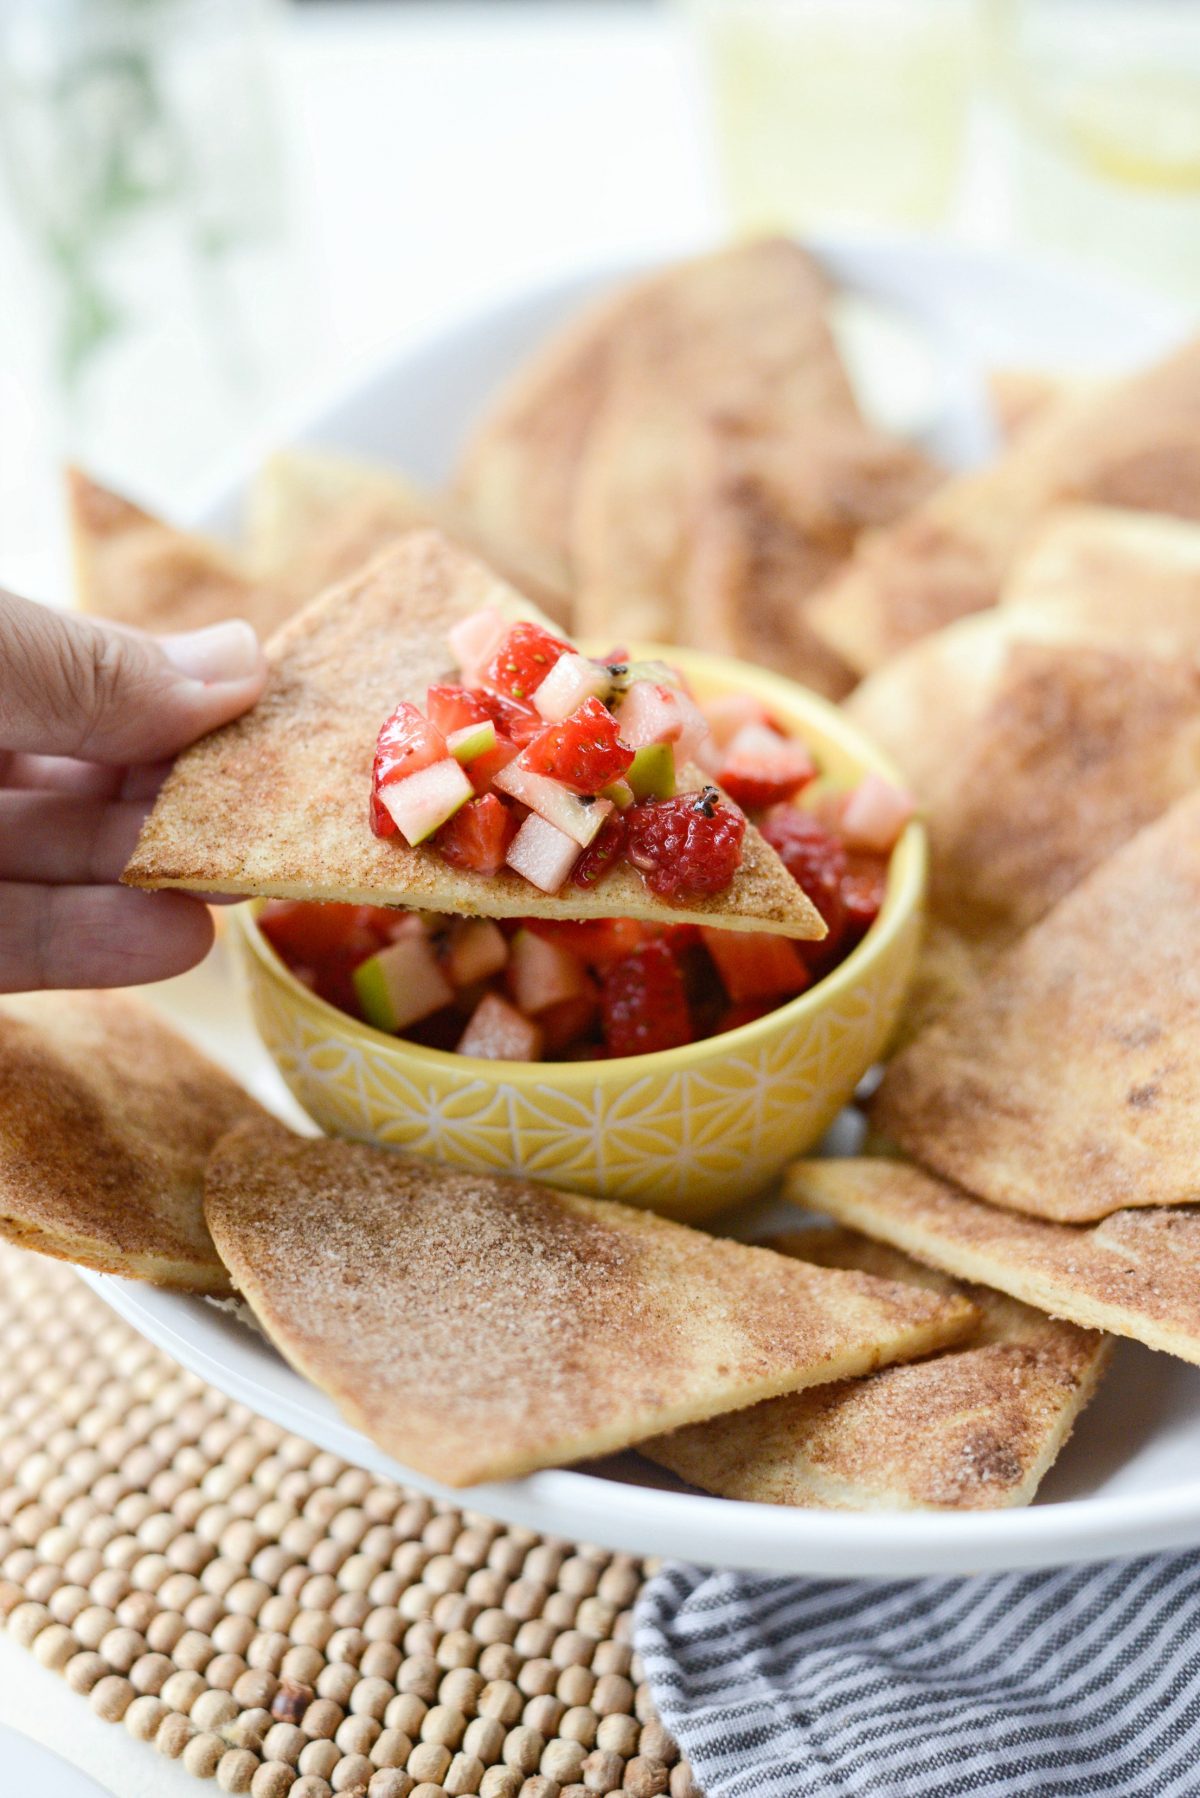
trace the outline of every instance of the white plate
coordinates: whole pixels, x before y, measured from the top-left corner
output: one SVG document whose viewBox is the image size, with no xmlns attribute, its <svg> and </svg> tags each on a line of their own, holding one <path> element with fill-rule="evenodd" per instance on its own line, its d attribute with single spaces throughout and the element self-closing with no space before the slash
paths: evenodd
<svg viewBox="0 0 1200 1798">
<path fill-rule="evenodd" d="M 178 1360 L 263 1415 L 370 1470 L 541 1531 L 647 1554 L 675 1555 L 710 1564 L 836 1576 L 952 1573 L 1127 1555 L 1200 1541 L 1200 1370 L 1124 1343 L 1112 1372 L 1033 1508 L 971 1515 L 809 1512 L 723 1501 L 691 1493 L 630 1457 L 584 1471 L 557 1470 L 456 1495 L 399 1467 L 341 1421 L 331 1404 L 281 1361 L 259 1335 L 205 1302 L 98 1276 L 84 1276 L 119 1313 Z M 937 354 L 937 402 L 925 436 L 956 462 L 972 462 L 987 450 L 988 424 L 980 402 L 982 368 L 1003 363 L 1094 372 L 1121 369 L 1158 354 L 1182 333 L 1178 318 L 1144 300 L 1015 260 L 934 244 L 821 245 L 819 250 L 839 279 L 900 309 L 933 341 Z M 395 462 L 428 481 L 443 479 L 479 402 L 550 327 L 615 275 L 612 269 L 489 305 L 389 359 L 294 431 L 297 439 Z M 266 1099 L 287 1111 L 284 1090 L 225 986 L 221 958 L 164 994 L 172 1010 Z M 198 522 L 233 525 L 245 476 L 259 458 L 250 453 Z"/>
<path fill-rule="evenodd" d="M 109 1794 L 79 1769 L 23 1734 L 0 1724 L 0 1792 L 15 1798 L 110 1798 Z"/>
</svg>

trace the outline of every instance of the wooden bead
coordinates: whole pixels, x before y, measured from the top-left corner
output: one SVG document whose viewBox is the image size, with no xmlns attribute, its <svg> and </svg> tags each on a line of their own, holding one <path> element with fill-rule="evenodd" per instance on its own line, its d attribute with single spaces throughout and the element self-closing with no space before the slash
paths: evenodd
<svg viewBox="0 0 1200 1798">
<path fill-rule="evenodd" d="M 350 1711 L 356 1715 L 382 1720 L 394 1693 L 389 1682 L 381 1678 L 361 1678 L 354 1683 L 349 1702 Z"/>
<path fill-rule="evenodd" d="M 100 1656 L 93 1651 L 83 1651 L 72 1656 L 63 1670 L 63 1674 L 71 1689 L 81 1694 L 88 1694 L 108 1672 L 106 1664 Z"/>
<path fill-rule="evenodd" d="M 448 1798 L 444 1786 L 437 1782 L 423 1781 L 413 1787 L 411 1798 Z"/>
<path fill-rule="evenodd" d="M 274 1675 L 264 1670 L 248 1667 L 239 1675 L 232 1688 L 233 1696 L 243 1709 L 264 1707 L 269 1710 L 279 1689 L 279 1681 Z"/>
<path fill-rule="evenodd" d="M 236 1702 L 228 1692 L 217 1689 L 207 1688 L 195 1699 L 189 1714 L 199 1730 L 216 1732 L 237 1717 L 239 1710 Z"/>
<path fill-rule="evenodd" d="M 624 1772 L 624 1789 L 635 1798 L 658 1798 L 668 1791 L 669 1777 L 668 1768 L 660 1762 L 638 1755 L 627 1762 Z"/>
<path fill-rule="evenodd" d="M 279 1761 L 266 1761 L 259 1766 L 251 1782 L 251 1798 L 285 1798 L 293 1788 L 295 1774 L 291 1767 Z"/>
<path fill-rule="evenodd" d="M 595 1745 L 599 1722 L 597 1715 L 588 1705 L 574 1705 L 565 1712 L 558 1726 L 558 1732 L 561 1737 L 580 1744 L 587 1749 Z"/>
<path fill-rule="evenodd" d="M 106 1722 L 120 1721 L 136 1695 L 130 1682 L 120 1675 L 110 1674 L 98 1681 L 89 1694 L 89 1704 L 96 1715 Z"/>
<path fill-rule="evenodd" d="M 73 1632 L 64 1624 L 51 1622 L 38 1633 L 32 1644 L 33 1654 L 42 1665 L 55 1672 L 62 1672 L 79 1647 L 78 1641 Z"/>
<path fill-rule="evenodd" d="M 640 1729 L 635 1719 L 627 1713 L 611 1713 L 602 1716 L 597 1730 L 596 1744 L 602 1751 L 614 1753 L 626 1760 L 636 1754 Z"/>
<path fill-rule="evenodd" d="M 382 1730 L 382 1724 L 373 1717 L 353 1715 L 346 1717 L 336 1732 L 334 1740 L 344 1755 L 369 1755 Z"/>
<path fill-rule="evenodd" d="M 217 1766 L 216 1775 L 218 1787 L 224 1792 L 235 1794 L 245 1794 L 251 1791 L 253 1778 L 259 1764 L 256 1756 L 247 1750 L 234 1748 L 227 1749 Z"/>
<path fill-rule="evenodd" d="M 385 1727 L 401 1729 L 415 1740 L 419 1737 L 421 1725 L 428 1707 L 416 1693 L 398 1693 L 389 1703 L 384 1716 Z"/>
<path fill-rule="evenodd" d="M 604 1673 L 598 1680 L 590 1702 L 592 1708 L 602 1717 L 609 1714 L 628 1713 L 632 1708 L 634 1697 L 634 1689 L 630 1681 L 622 1675 L 614 1673 Z"/>
<path fill-rule="evenodd" d="M 517 1798 L 523 1779 L 521 1773 L 514 1768 L 492 1766 L 485 1774 L 480 1786 L 480 1798 Z"/>
<path fill-rule="evenodd" d="M 410 1798 L 415 1786 L 413 1779 L 402 1768 L 380 1768 L 374 1773 L 368 1786 L 368 1798 Z"/>
<path fill-rule="evenodd" d="M 305 1684 L 314 1685 L 324 1663 L 323 1658 L 315 1648 L 307 1645 L 298 1645 L 290 1648 L 284 1656 L 279 1670 L 283 1678 L 293 1680 Z"/>
<path fill-rule="evenodd" d="M 483 1763 L 470 1754 L 461 1751 L 455 1754 L 443 1779 L 444 1788 L 451 1798 L 467 1798 L 478 1792 L 478 1787 L 485 1771 Z"/>
<path fill-rule="evenodd" d="M 527 1775 L 536 1771 L 546 1744 L 540 1732 L 523 1725 L 508 1731 L 502 1750 L 502 1757 L 506 1765 L 516 1768 Z"/>
<path fill-rule="evenodd" d="M 298 1764 L 299 1772 L 303 1775 L 319 1777 L 328 1781 L 341 1757 L 339 1752 L 332 1741 L 327 1739 L 310 1740 L 301 1752 Z"/>
<path fill-rule="evenodd" d="M 525 1705 L 522 1717 L 523 1723 L 548 1738 L 556 1734 L 561 1719 L 567 1707 L 550 1693 L 534 1697 Z"/>
<path fill-rule="evenodd" d="M 450 1765 L 452 1758 L 451 1751 L 439 1742 L 420 1742 L 414 1747 L 407 1764 L 407 1771 L 419 1782 L 440 1783 Z"/>
<path fill-rule="evenodd" d="M 674 1762 L 678 1755 L 678 1744 L 669 1730 L 656 1719 L 642 1726 L 638 1738 L 638 1754 L 651 1760 L 656 1760 L 668 1765 Z"/>
<path fill-rule="evenodd" d="M 127 1674 L 139 1657 L 146 1651 L 147 1644 L 145 1639 L 139 1632 L 119 1626 L 105 1633 L 98 1646 L 98 1651 L 116 1672 Z"/>
<path fill-rule="evenodd" d="M 652 1693 L 648 1684 L 644 1683 L 638 1685 L 635 1691 L 633 1710 L 634 1714 L 641 1723 L 645 1723 L 655 1719 L 657 1714 Z"/>
<path fill-rule="evenodd" d="M 273 1720 L 268 1710 L 259 1706 L 241 1711 L 237 1718 L 223 1729 L 221 1733 L 230 1746 L 246 1748 L 257 1755 L 261 1750 L 266 1737 L 273 1725 Z"/>
<path fill-rule="evenodd" d="M 669 1788 L 670 1798 L 705 1798 L 696 1781 L 690 1767 L 686 1762 L 681 1761 L 672 1768 L 670 1773 Z"/>
<path fill-rule="evenodd" d="M 616 1755 L 596 1748 L 585 1758 L 581 1770 L 581 1782 L 590 1793 L 604 1794 L 620 1788 L 624 1767 L 622 1759 Z"/>
<path fill-rule="evenodd" d="M 525 1780 L 520 1789 L 519 1798 L 558 1798 L 559 1786 L 556 1782 L 541 1774 L 537 1774 Z"/>
<path fill-rule="evenodd" d="M 150 1651 L 141 1655 L 128 1670 L 128 1676 L 136 1692 L 140 1694 L 160 1695 L 166 1682 L 174 1672 L 174 1665 L 167 1655 Z"/>
<path fill-rule="evenodd" d="M 270 1672 L 277 1675 L 281 1674 L 283 1661 L 290 1647 L 289 1637 L 274 1629 L 265 1630 L 254 1638 L 246 1652 L 247 1664 L 253 1668 Z"/>
<path fill-rule="evenodd" d="M 588 1668 L 574 1663 L 562 1669 L 555 1686 L 556 1694 L 569 1706 L 587 1705 L 595 1688 L 596 1675 Z"/>
<path fill-rule="evenodd" d="M 614 1675 L 625 1676 L 629 1674 L 632 1658 L 632 1651 L 626 1643 L 615 1640 L 605 1640 L 595 1644 L 591 1660 L 592 1669 L 599 1675 Z"/>
<path fill-rule="evenodd" d="M 276 1722 L 268 1732 L 263 1743 L 263 1753 L 268 1759 L 285 1763 L 294 1767 L 309 1740 L 298 1727 L 290 1723 Z"/>
<path fill-rule="evenodd" d="M 380 1768 L 400 1768 L 405 1766 L 414 1745 L 412 1739 L 402 1729 L 384 1728 L 369 1752 L 373 1763 Z"/>
<path fill-rule="evenodd" d="M 375 1770 L 367 1757 L 360 1754 L 349 1754 L 340 1758 L 334 1768 L 330 1782 L 335 1793 L 357 1791 L 361 1793 L 368 1784 Z"/>
<path fill-rule="evenodd" d="M 325 1779 L 310 1775 L 300 1777 L 290 1789 L 289 1798 L 330 1798 L 331 1788 Z"/>
<path fill-rule="evenodd" d="M 488 1766 L 499 1760 L 506 1731 L 504 1725 L 494 1717 L 477 1716 L 468 1723 L 463 1739 L 463 1750 L 479 1759 Z"/>
<path fill-rule="evenodd" d="M 474 1712 L 480 1694 L 486 1682 L 473 1668 L 458 1668 L 447 1672 L 440 1682 L 437 1695 L 439 1702 L 469 1714 Z"/>
<path fill-rule="evenodd" d="M 491 1681 L 482 1689 L 477 1702 L 479 1713 L 484 1716 L 493 1717 L 507 1726 L 515 1725 L 523 1710 L 523 1699 L 520 1690 L 514 1683 L 504 1680 Z"/>
<path fill-rule="evenodd" d="M 427 1656 L 414 1656 L 405 1659 L 399 1667 L 396 1678 L 397 1690 L 403 1693 L 413 1693 L 420 1697 L 428 1704 L 434 1701 L 440 1681 L 441 1673 L 435 1660 Z"/>
<path fill-rule="evenodd" d="M 521 1624 L 514 1641 L 514 1646 L 520 1656 L 527 1658 L 539 1658 L 549 1656 L 560 1633 L 557 1626 L 542 1618 L 536 1618 Z"/>
<path fill-rule="evenodd" d="M 155 1749 L 168 1759 L 178 1759 L 195 1733 L 195 1728 L 187 1717 L 178 1712 L 169 1711 L 161 1722 L 155 1738 Z"/>
<path fill-rule="evenodd" d="M 200 1780 L 210 1780 L 218 1768 L 225 1751 L 225 1744 L 219 1735 L 194 1735 L 184 1750 L 184 1770 Z"/>
<path fill-rule="evenodd" d="M 306 1735 L 316 1738 L 332 1738 L 343 1719 L 345 1713 L 340 1706 L 328 1699 L 318 1698 L 308 1707 L 300 1726 Z"/>
<path fill-rule="evenodd" d="M 359 1681 L 357 1669 L 349 1665 L 337 1663 L 327 1663 L 318 1677 L 317 1684 L 317 1695 L 332 1701 L 344 1711 L 348 1708 L 351 1697 Z"/>
<path fill-rule="evenodd" d="M 578 1780 L 586 1755 L 585 1747 L 579 1742 L 559 1738 L 548 1742 L 541 1759 L 540 1771 L 549 1778 L 563 1784 Z"/>
<path fill-rule="evenodd" d="M 479 1658 L 478 1671 L 485 1681 L 513 1681 L 521 1666 L 521 1658 L 514 1645 L 498 1642 L 484 1649 Z"/>
<path fill-rule="evenodd" d="M 437 1704 L 428 1711 L 422 1725 L 421 1740 L 439 1743 L 451 1749 L 456 1748 L 462 1740 L 467 1720 L 459 1709 L 449 1705 Z"/>
<path fill-rule="evenodd" d="M 174 1710 L 189 1713 L 197 1698 L 207 1689 L 201 1674 L 187 1669 L 178 1669 L 165 1680 L 159 1696 Z"/>
<path fill-rule="evenodd" d="M 336 1630 L 330 1637 L 325 1647 L 326 1659 L 331 1662 L 338 1662 L 357 1667 L 367 1644 L 367 1638 L 360 1629 L 345 1627 Z"/>
<path fill-rule="evenodd" d="M 365 1649 L 360 1665 L 360 1671 L 363 1677 L 384 1679 L 390 1686 L 394 1685 L 395 1676 L 403 1658 L 398 1648 L 386 1641 L 370 1641 Z"/>
<path fill-rule="evenodd" d="M 315 1687 L 285 1675 L 277 1682 L 275 1692 L 269 1706 L 273 1716 L 279 1721 L 299 1725 L 313 1700 L 315 1693 Z"/>
<path fill-rule="evenodd" d="M 134 1739 L 144 1742 L 153 1741 L 163 1720 L 169 1713 L 168 1707 L 156 1696 L 146 1694 L 134 1697 L 125 1713 L 123 1721 L 127 1730 Z"/>
</svg>

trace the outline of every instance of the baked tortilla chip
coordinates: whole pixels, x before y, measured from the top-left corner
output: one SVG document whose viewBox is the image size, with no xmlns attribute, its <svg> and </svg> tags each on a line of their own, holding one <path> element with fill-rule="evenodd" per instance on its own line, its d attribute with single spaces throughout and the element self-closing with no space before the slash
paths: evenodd
<svg viewBox="0 0 1200 1798">
<path fill-rule="evenodd" d="M 208 538 L 181 532 L 74 468 L 68 470 L 68 504 L 77 600 L 83 610 L 109 620 L 151 632 L 184 632 L 232 618 L 246 618 L 263 637 L 272 633 L 294 608 L 294 600 L 285 592 L 250 578 L 228 551 Z"/>
<path fill-rule="evenodd" d="M 481 557 L 558 621 L 567 621 L 570 601 L 564 590 L 548 587 L 532 567 L 486 541 L 459 501 L 421 488 L 396 470 L 322 451 L 296 449 L 278 452 L 263 466 L 251 489 L 247 523 L 254 565 L 292 596 L 293 610 L 334 584 L 351 577 L 409 530 L 433 527 Z"/>
<path fill-rule="evenodd" d="M 1200 524 L 1158 514 L 1082 505 L 1060 507 L 1050 513 L 1011 571 L 1001 597 L 1001 609 L 1021 634 L 1069 636 L 1169 657 L 1181 655 L 1200 660 Z"/>
<path fill-rule="evenodd" d="M 995 605 L 1014 558 L 1051 505 L 1073 499 L 1200 520 L 1200 338 L 1150 370 L 1055 406 L 1018 436 L 1014 444 L 989 467 L 948 481 L 898 524 L 863 537 L 847 567 L 813 600 L 809 613 L 813 626 L 832 650 L 865 675 L 917 639 L 967 614 Z"/>
<path fill-rule="evenodd" d="M 726 893 L 671 907 L 652 893 L 632 866 L 622 863 L 594 889 L 567 888 L 549 897 L 512 872 L 490 877 L 452 867 L 432 849 L 374 837 L 367 822 L 371 764 L 378 728 L 402 698 L 423 703 L 428 684 L 453 677 L 445 633 L 457 619 L 488 603 L 517 616 L 532 616 L 530 606 L 486 568 L 434 532 L 412 533 L 361 577 L 317 600 L 280 632 L 270 649 L 271 674 L 265 696 L 248 715 L 202 740 L 179 759 L 154 808 L 123 878 L 132 885 L 410 907 L 468 915 L 573 918 L 625 916 L 652 921 L 690 921 L 819 940 L 826 928 L 815 909 L 755 828 L 747 825 L 741 867 Z M 699 787 L 705 777 L 685 768 L 682 779 Z"/>
<path fill-rule="evenodd" d="M 964 1284 L 849 1230 L 811 1228 L 772 1238 L 766 1246 L 825 1267 L 849 1268 L 970 1301 L 977 1313 L 976 1327 L 960 1343 L 922 1361 L 788 1395 L 684 1429 L 641 1446 L 640 1452 L 705 1490 L 738 1500 L 798 1506 L 863 1510 L 976 1510 L 1029 1504 L 1090 1398 L 1110 1357 L 1112 1339 L 1053 1318 L 983 1286 Z"/>
<path fill-rule="evenodd" d="M 503 1178 L 459 1172 L 365 1145 L 294 1137 L 280 1126 L 260 1123 L 235 1131 L 219 1145 L 208 1167 L 205 1208 L 209 1226 L 237 1286 L 280 1351 L 388 1454 L 430 1477 L 458 1487 L 620 1449 L 657 1431 L 803 1385 L 873 1368 L 897 1356 L 922 1353 L 960 1335 L 973 1315 L 964 1303 L 853 1273 L 827 1271 L 706 1235 L 646 1212 Z"/>
<path fill-rule="evenodd" d="M 1103 1330 L 1200 1364 L 1200 1208 L 1122 1210 L 1086 1228 L 1015 1215 L 977 1200 L 895 1159 L 810 1160 L 795 1164 L 785 1179 L 788 1198 L 966 1280 L 976 1281 L 1087 1329 Z"/>
<path fill-rule="evenodd" d="M 611 353 L 602 398 L 586 434 L 575 487 L 570 549 L 580 629 L 597 638 L 687 640 L 687 618 L 681 601 L 693 520 L 701 516 L 709 479 L 711 427 L 745 439 L 778 436 L 795 449 L 837 426 L 862 422 L 828 322 L 829 282 L 809 255 L 789 240 L 768 238 L 667 269 L 626 316 Z"/>
<path fill-rule="evenodd" d="M 19 1246 L 110 1273 L 186 1290 L 224 1293 L 229 1283 L 202 1218 L 203 1167 L 216 1139 L 244 1119 L 265 1119 L 266 1113 L 226 1074 L 167 1026 L 151 1008 L 128 996 L 109 992 L 44 993 L 0 998 L 0 1234 Z"/>
<path fill-rule="evenodd" d="M 1100 865 L 997 962 L 974 993 L 952 1007 L 891 1063 L 871 1108 L 872 1123 L 916 1160 L 994 1204 L 1061 1221 L 1086 1222 L 1130 1206 L 1159 1206 L 1200 1201 L 1200 968 L 1195 925 L 1200 912 L 1200 791 L 1194 791 Z"/>
</svg>

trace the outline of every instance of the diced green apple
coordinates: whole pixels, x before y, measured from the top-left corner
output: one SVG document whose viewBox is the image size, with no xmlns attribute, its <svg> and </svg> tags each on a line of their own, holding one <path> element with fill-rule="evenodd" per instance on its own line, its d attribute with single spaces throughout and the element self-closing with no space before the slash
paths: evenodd
<svg viewBox="0 0 1200 1798">
<path fill-rule="evenodd" d="M 582 848 L 588 846 L 614 808 L 610 799 L 581 797 L 550 776 L 535 773 L 523 767 L 518 759 L 494 775 L 493 786 L 516 799 Z"/>
<path fill-rule="evenodd" d="M 605 671 L 608 678 L 608 699 L 613 700 L 618 699 L 630 690 L 637 682 L 644 681 L 677 689 L 682 687 L 681 678 L 677 670 L 660 660 L 646 660 L 609 664 Z"/>
<path fill-rule="evenodd" d="M 535 812 L 530 812 L 509 847 L 506 858 L 506 864 L 546 894 L 556 894 L 563 885 L 580 853 L 578 843 Z"/>
<path fill-rule="evenodd" d="M 554 942 L 524 927 L 512 938 L 506 978 L 510 994 L 519 1008 L 528 1015 L 536 1015 L 563 1001 L 588 996 L 593 990 L 587 972 L 578 957 Z"/>
<path fill-rule="evenodd" d="M 455 992 L 442 969 L 432 944 L 424 935 L 406 935 L 365 960 L 353 972 L 354 987 L 366 1021 L 381 1031 L 394 1033 L 452 1003 Z"/>
<path fill-rule="evenodd" d="M 627 772 L 626 779 L 636 799 L 658 799 L 674 797 L 676 790 L 674 749 L 671 743 L 659 742 L 644 745 L 635 751 L 634 759 Z"/>
<path fill-rule="evenodd" d="M 492 719 L 485 719 L 451 732 L 446 739 L 446 745 L 452 758 L 460 764 L 466 764 L 495 749 L 497 738 L 496 728 Z"/>
<path fill-rule="evenodd" d="M 444 959 L 445 970 L 455 987 L 464 987 L 494 975 L 504 968 L 509 954 L 507 939 L 494 921 L 487 919 L 460 919 L 452 926 L 447 940 Z"/>
<path fill-rule="evenodd" d="M 636 796 L 630 783 L 625 779 L 620 779 L 602 789 L 601 797 L 609 801 L 619 810 L 623 811 L 627 809 L 634 803 Z"/>
<path fill-rule="evenodd" d="M 416 846 L 430 836 L 468 800 L 475 796 L 472 784 L 457 761 L 449 756 L 396 783 L 379 788 L 379 798 L 394 820 L 400 833 L 411 846 Z"/>
<path fill-rule="evenodd" d="M 538 686 L 533 697 L 534 707 L 548 723 L 560 722 L 568 717 L 591 697 L 606 701 L 610 688 L 610 674 L 605 666 L 577 653 L 568 653 L 561 656 Z"/>
</svg>

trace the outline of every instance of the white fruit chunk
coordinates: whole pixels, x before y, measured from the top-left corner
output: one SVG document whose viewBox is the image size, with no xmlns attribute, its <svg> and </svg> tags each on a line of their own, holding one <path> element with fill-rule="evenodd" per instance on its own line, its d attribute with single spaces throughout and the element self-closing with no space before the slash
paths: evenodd
<svg viewBox="0 0 1200 1798">
<path fill-rule="evenodd" d="M 522 824 L 507 853 L 506 864 L 548 895 L 557 893 L 565 882 L 579 854 L 579 844 L 535 812 L 531 812 Z"/>
<path fill-rule="evenodd" d="M 453 626 L 447 634 L 447 641 L 467 685 L 497 649 L 511 627 L 497 608 L 488 606 L 473 612 Z"/>
<path fill-rule="evenodd" d="M 614 808 L 611 801 L 601 798 L 587 799 L 575 794 L 552 777 L 531 772 L 519 760 L 498 771 L 492 783 L 497 789 L 515 798 L 571 839 L 581 848 L 588 846 Z"/>
<path fill-rule="evenodd" d="M 452 757 L 460 763 L 466 764 L 496 747 L 496 730 L 494 722 L 489 718 L 454 730 L 446 737 L 446 745 Z"/>
<path fill-rule="evenodd" d="M 366 1020 L 380 1030 L 396 1032 L 453 1002 L 454 990 L 444 974 L 430 940 L 422 934 L 404 936 L 367 959 L 354 970 L 353 983 Z"/>
<path fill-rule="evenodd" d="M 609 692 L 610 678 L 606 668 L 577 653 L 568 653 L 561 656 L 539 685 L 533 697 L 533 705 L 548 723 L 560 722 L 568 717 L 590 698 L 605 700 Z"/>
<path fill-rule="evenodd" d="M 522 929 L 512 938 L 507 978 L 509 990 L 516 1003 L 525 1014 L 534 1015 L 564 1001 L 588 995 L 592 990 L 586 971 L 579 959 L 568 950 L 528 929 Z"/>
<path fill-rule="evenodd" d="M 769 727 L 769 716 L 760 701 L 748 694 L 731 692 L 718 695 L 704 701 L 702 708 L 717 747 L 724 748 L 744 725 L 753 724 Z"/>
<path fill-rule="evenodd" d="M 467 986 L 493 975 L 504 967 L 508 958 L 508 943 L 503 933 L 493 921 L 486 919 L 460 919 L 452 926 L 447 943 L 444 961 L 446 972 L 456 987 Z"/>
<path fill-rule="evenodd" d="M 400 781 L 379 789 L 379 797 L 407 842 L 414 847 L 430 836 L 474 794 L 472 784 L 457 761 L 448 757 Z"/>
<path fill-rule="evenodd" d="M 494 1059 L 533 1061 L 540 1059 L 542 1047 L 542 1032 L 539 1026 L 498 995 L 489 993 L 481 999 L 456 1047 L 459 1054 Z"/>
<path fill-rule="evenodd" d="M 885 854 L 892 849 L 915 811 L 915 802 L 909 794 L 897 788 L 878 774 L 872 772 L 867 774 L 847 800 L 841 821 L 841 834 L 849 848 Z"/>
<path fill-rule="evenodd" d="M 709 726 L 697 705 L 683 692 L 649 681 L 638 681 L 626 694 L 616 713 L 620 740 L 633 750 L 658 742 L 676 744 L 681 759 L 694 759 L 697 748 L 709 735 Z"/>
</svg>

